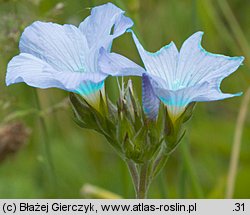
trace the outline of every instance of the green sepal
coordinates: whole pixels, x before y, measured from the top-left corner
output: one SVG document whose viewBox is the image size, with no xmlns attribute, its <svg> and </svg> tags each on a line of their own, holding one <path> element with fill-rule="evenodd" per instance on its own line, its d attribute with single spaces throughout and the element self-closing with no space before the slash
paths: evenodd
<svg viewBox="0 0 250 215">
<path fill-rule="evenodd" d="M 164 166 L 168 156 L 175 150 L 185 134 L 183 127 L 184 124 L 191 118 L 195 103 L 190 103 L 180 117 L 173 122 L 169 116 L 167 108 L 163 103 L 160 104 L 158 116 L 155 120 L 149 119 L 144 113 L 141 103 L 133 90 L 131 81 L 129 83 L 125 90 L 121 92 L 116 104 L 110 101 L 107 95 L 105 97 L 100 93 L 100 101 L 98 111 L 93 107 L 82 97 L 73 93 L 70 94 L 70 98 L 72 105 L 76 123 L 83 128 L 93 129 L 103 135 L 124 160 L 130 160 L 139 165 L 149 163 L 152 171 L 152 175 L 156 175 Z"/>
<path fill-rule="evenodd" d="M 187 123 L 185 122 L 189 121 L 192 116 L 194 109 L 196 105 L 196 102 L 193 102 L 191 103 L 187 106 L 185 110 L 180 117 L 180 119 L 182 122 L 183 123 Z"/>
<path fill-rule="evenodd" d="M 162 156 L 158 158 L 160 160 L 155 160 L 158 162 L 156 163 L 151 164 L 153 165 L 152 172 L 152 176 L 151 176 L 152 178 L 156 177 L 159 173 L 164 167 L 169 157 L 169 154 L 164 154 L 166 153 L 162 154 Z"/>
<path fill-rule="evenodd" d="M 70 93 L 70 99 L 72 106 L 73 111 L 75 119 L 74 120 L 80 127 L 94 129 L 94 130 L 98 130 L 98 127 L 95 120 L 95 116 L 93 115 L 94 108 L 91 107 L 84 98 L 79 95 L 74 93 Z M 92 108 L 93 110 L 91 110 Z"/>
</svg>

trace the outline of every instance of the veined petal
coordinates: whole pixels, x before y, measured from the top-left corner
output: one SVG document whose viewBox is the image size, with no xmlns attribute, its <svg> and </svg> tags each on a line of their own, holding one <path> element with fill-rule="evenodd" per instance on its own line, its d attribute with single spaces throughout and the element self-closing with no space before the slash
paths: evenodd
<svg viewBox="0 0 250 215">
<path fill-rule="evenodd" d="M 62 83 L 63 83 L 67 90 L 69 91 L 73 91 L 78 90 L 79 86 L 80 85 L 84 82 L 90 82 L 98 85 L 99 82 L 103 82 L 104 80 L 107 76 L 106 74 L 98 73 L 90 73 L 92 72 L 86 73 L 71 73 L 59 72 L 56 74 L 54 73 L 56 79 L 57 79 Z M 95 89 L 94 85 L 93 87 L 93 91 Z M 98 90 L 97 88 L 96 90 Z"/>
<path fill-rule="evenodd" d="M 124 11 L 112 4 L 113 3 L 108 3 L 103 5 L 95 7 L 91 10 L 91 15 L 84 20 L 80 25 L 79 28 L 87 38 L 89 47 L 96 46 L 103 44 L 99 47 L 104 46 L 106 50 L 114 38 L 119 36 L 125 32 L 129 28 L 133 25 L 133 21 L 129 18 L 124 16 Z M 113 32 L 111 31 L 113 27 Z"/>
<path fill-rule="evenodd" d="M 7 86 L 16 83 L 24 82 L 31 86 L 36 87 L 43 88 L 56 87 L 64 89 L 64 88 L 63 84 L 59 81 L 55 79 L 53 73 L 56 72 L 49 64 L 34 56 L 30 54 L 22 53 L 19 55 L 14 57 L 9 63 L 7 68 L 6 81 Z"/>
<path fill-rule="evenodd" d="M 156 96 L 153 88 L 151 84 L 150 77 L 146 74 L 144 73 L 142 77 L 142 99 L 143 109 L 148 118 L 153 119 L 153 120 L 157 118 L 158 114 L 160 101 L 157 96 Z"/>
<path fill-rule="evenodd" d="M 237 93 L 233 94 L 226 93 L 222 93 L 219 87 L 220 85 L 221 80 L 219 80 L 215 78 L 214 80 L 210 80 L 210 81 L 205 83 L 207 83 L 207 86 L 202 88 L 201 87 L 198 93 L 194 94 L 193 95 L 192 101 L 209 101 L 222 100 L 224 99 L 233 97 L 242 95 L 242 92 Z"/>
<path fill-rule="evenodd" d="M 104 48 L 101 48 L 100 52 L 99 63 L 100 70 L 104 73 L 108 74 L 112 76 L 131 76 L 129 75 L 141 76 L 143 72 L 144 74 L 145 72 L 145 70 L 140 66 L 123 56 L 115 53 L 111 53 L 107 52 Z"/>
<path fill-rule="evenodd" d="M 242 93 L 231 94 L 227 94 L 221 93 L 220 89 L 218 88 L 218 84 L 215 79 L 214 81 L 210 82 L 204 82 L 200 84 L 193 86 L 176 90 L 169 90 L 155 86 L 154 89 L 156 94 L 164 104 L 168 107 L 168 111 L 170 116 L 173 120 L 177 119 L 182 113 L 185 109 L 189 103 L 193 102 L 208 101 L 220 100 L 233 97 L 236 96 L 240 96 L 241 94 Z"/>
<path fill-rule="evenodd" d="M 230 57 L 218 54 L 209 53 L 204 49 L 202 48 L 201 43 L 203 32 L 197 32 L 188 38 L 183 44 L 180 51 L 180 55 L 175 79 L 178 80 L 178 84 L 177 88 L 194 86 L 195 85 L 203 82 L 212 80 L 216 79 L 220 80 L 226 77 L 232 73 L 243 63 L 244 57 Z"/>
<path fill-rule="evenodd" d="M 162 88 L 156 87 L 154 87 L 155 92 L 156 94 L 159 98 L 167 107 L 170 118 L 174 121 L 182 114 L 188 104 L 192 102 L 196 96 L 204 90 L 207 90 L 207 88 L 209 84 L 207 82 L 205 83 L 188 88 L 185 88 L 177 90 L 170 90 Z"/>
<path fill-rule="evenodd" d="M 183 112 L 189 103 L 197 101 L 206 101 L 219 100 L 240 95 L 240 93 L 236 94 L 223 94 L 220 89 L 220 84 L 223 79 L 232 73 L 242 64 L 244 57 L 230 57 L 206 52 L 200 45 L 203 32 L 197 32 L 185 41 L 179 53 L 173 42 L 154 53 L 147 52 L 142 46 L 133 31 L 129 30 L 132 34 L 133 38 L 145 67 L 145 74 L 148 74 L 143 79 L 144 84 L 143 88 L 144 94 L 143 102 L 145 107 L 149 106 L 152 96 L 151 91 L 168 107 L 168 110 L 174 121 Z M 120 65 L 115 61 L 119 59 L 118 56 L 108 58 L 110 56 L 106 55 L 105 57 L 107 61 L 104 68 L 113 72 L 116 70 L 121 70 Z M 109 60 L 112 58 L 115 60 Z M 117 63 L 119 66 L 116 67 Z"/>
<path fill-rule="evenodd" d="M 133 24 L 132 18 L 131 20 L 130 18 L 123 15 L 124 14 L 124 10 L 123 13 L 120 14 L 118 19 L 116 21 L 114 25 L 114 30 L 115 31 L 111 32 L 113 37 L 115 38 L 121 35 L 127 31 L 127 29 L 128 29 L 133 26 L 134 22 Z"/>
<path fill-rule="evenodd" d="M 89 50 L 87 41 L 85 37 L 78 28 L 72 25 L 61 25 L 53 23 L 46 23 L 38 21 L 32 24 L 25 29 L 21 37 L 19 46 L 21 53 L 28 53 L 33 55 L 48 63 L 56 70 L 64 72 L 87 72 L 86 60 L 86 56 L 88 56 Z"/>
<path fill-rule="evenodd" d="M 90 73 L 68 72 L 63 72 L 55 70 L 51 65 L 44 61 L 30 54 L 25 53 L 21 53 L 21 54 L 15 57 L 9 62 L 7 70 L 6 79 L 6 84 L 8 85 L 21 82 L 24 82 L 31 86 L 41 88 L 47 88 L 54 87 L 63 89 L 69 91 L 74 91 L 79 88 L 80 84 L 87 81 L 91 81 L 92 83 L 97 84 L 105 79 L 107 75 L 100 73 Z"/>
<path fill-rule="evenodd" d="M 175 82 L 174 77 L 174 75 L 176 71 L 178 59 L 178 51 L 174 43 L 172 41 L 169 45 L 165 46 L 158 51 L 154 53 L 149 52 L 145 50 L 144 49 L 137 38 L 135 34 L 131 30 L 133 38 L 146 69 L 148 74 L 158 77 L 164 80 L 165 82 L 165 87 L 167 88 L 171 88 L 172 84 Z"/>
<path fill-rule="evenodd" d="M 6 78 L 6 85 L 21 82 L 25 82 L 29 85 L 41 88 L 47 88 L 54 87 L 78 93 L 85 97 L 91 103 L 95 103 L 94 100 L 100 99 L 100 91 L 104 94 L 104 81 L 108 74 L 100 71 L 98 64 L 98 60 L 100 48 L 103 47 L 110 50 L 114 38 L 119 36 L 134 24 L 132 20 L 124 16 L 124 11 L 110 3 L 92 9 L 91 14 L 78 28 L 72 25 L 62 25 L 36 21 L 25 29 L 21 37 L 19 46 L 21 54 L 13 58 L 9 63 Z"/>
</svg>

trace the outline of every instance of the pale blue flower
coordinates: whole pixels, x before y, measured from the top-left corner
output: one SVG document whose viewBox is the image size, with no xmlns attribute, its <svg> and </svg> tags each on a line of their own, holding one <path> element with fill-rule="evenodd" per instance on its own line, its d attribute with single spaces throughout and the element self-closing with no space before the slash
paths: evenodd
<svg viewBox="0 0 250 215">
<path fill-rule="evenodd" d="M 124 11 L 110 3 L 95 7 L 91 10 L 91 14 L 77 27 L 68 24 L 62 25 L 37 21 L 32 24 L 25 29 L 21 37 L 19 45 L 20 50 L 20 54 L 12 59 L 8 65 L 6 79 L 6 84 L 8 85 L 20 82 L 24 82 L 31 86 L 41 88 L 52 88 L 50 87 L 60 88 L 68 91 L 80 93 L 91 103 L 95 102 L 99 96 L 99 90 L 103 91 L 104 81 L 108 74 L 98 68 L 98 59 L 100 48 L 104 48 L 108 52 L 110 51 L 113 39 L 121 35 L 129 28 L 133 25 L 132 20 L 124 15 Z"/>
<path fill-rule="evenodd" d="M 134 70 L 136 74 L 143 73 L 143 104 L 145 113 L 151 118 L 155 118 L 157 116 L 159 104 L 159 99 L 167 106 L 168 112 L 173 121 L 177 119 L 185 109 L 189 103 L 199 101 L 209 101 L 218 100 L 241 95 L 241 93 L 233 94 L 223 94 L 220 89 L 220 84 L 223 79 L 232 73 L 242 64 L 244 57 L 230 57 L 217 54 L 213 54 L 206 51 L 202 48 L 201 43 L 203 32 L 198 32 L 189 37 L 184 43 L 179 52 L 173 42 L 154 53 L 148 52 L 144 49 L 133 32 L 132 32 L 135 43 L 145 67 L 145 69 L 117 54 L 113 53 L 102 52 L 100 59 L 100 67 L 110 72 L 118 75 L 125 74 L 127 70 L 131 71 Z"/>
</svg>

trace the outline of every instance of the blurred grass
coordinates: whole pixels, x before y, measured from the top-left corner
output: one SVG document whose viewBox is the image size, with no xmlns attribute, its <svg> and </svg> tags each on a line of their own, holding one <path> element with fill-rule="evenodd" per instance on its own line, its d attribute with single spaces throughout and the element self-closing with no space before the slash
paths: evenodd
<svg viewBox="0 0 250 215">
<path fill-rule="evenodd" d="M 43 144 L 41 140 L 43 136 L 37 114 L 31 114 L 20 118 L 33 130 L 28 145 L 17 154 L 0 164 L 0 198 L 79 198 L 82 185 L 88 183 L 107 189 L 126 198 L 133 197 L 133 189 L 127 167 L 113 151 L 104 138 L 92 131 L 81 129 L 73 123 L 71 109 L 66 107 L 45 116 L 45 121 L 48 128 L 52 158 L 54 163 L 57 182 L 57 192 L 54 192 L 54 185 L 49 175 L 49 167 Z M 249 67 L 250 67 L 249 50 L 245 44 L 250 42 L 249 14 L 250 0 L 233 0 L 227 1 L 239 26 L 228 17 L 228 9 L 221 2 L 214 0 L 195 1 L 191 0 L 184 1 L 168 0 L 116 0 L 112 2 L 124 9 L 135 22 L 134 28 L 145 48 L 151 51 L 155 51 L 172 40 L 180 47 L 184 40 L 196 30 L 201 30 L 205 32 L 202 44 L 206 50 L 231 56 L 239 56 L 243 54 L 246 58 L 244 64 L 238 71 L 222 82 L 222 91 L 229 92 L 245 91 L 250 82 Z M 9 114 L 22 110 L 26 111 L 36 107 L 32 88 L 24 84 L 13 85 L 7 88 L 4 83 L 7 63 L 12 57 L 18 53 L 18 41 L 21 33 L 26 26 L 37 20 L 51 21 L 59 23 L 69 23 L 77 25 L 89 14 L 89 7 L 101 4 L 108 1 L 90 0 L 75 0 L 71 1 L 45 0 L 0 0 L 0 102 L 0 112 L 1 122 Z M 198 104 L 193 117 L 188 126 L 187 138 L 181 144 L 189 144 L 189 149 L 193 162 L 192 166 L 203 190 L 205 198 L 224 198 L 231 150 L 236 120 L 242 97 L 238 97 L 229 100 Z M 191 181 L 184 164 L 180 147 L 170 158 L 161 177 L 152 184 L 149 194 L 152 198 L 166 197 L 166 192 L 169 198 L 193 198 L 197 197 L 191 185 Z M 250 178 L 250 132 L 250 116 L 247 117 L 243 133 L 242 144 L 234 198 L 250 198 L 249 182 Z M 113 50 L 123 54 L 141 64 L 139 56 L 129 34 L 115 40 Z M 69 95 L 67 93 L 57 89 L 38 90 L 41 105 L 43 110 L 57 104 Z M 117 88 L 114 78 L 108 78 L 106 88 L 114 100 L 117 95 L 113 89 Z M 135 81 L 138 94 L 140 94 L 140 80 L 138 77 Z M 162 184 L 167 183 L 166 191 L 162 193 Z"/>
</svg>

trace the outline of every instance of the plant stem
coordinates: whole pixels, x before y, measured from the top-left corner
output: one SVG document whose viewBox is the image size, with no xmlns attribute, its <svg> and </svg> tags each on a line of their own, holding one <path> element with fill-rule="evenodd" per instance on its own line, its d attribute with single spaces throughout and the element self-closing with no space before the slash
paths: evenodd
<svg viewBox="0 0 250 215">
<path fill-rule="evenodd" d="M 126 163 L 130 172 L 130 173 L 133 183 L 137 199 L 143 199 L 147 198 L 147 192 L 151 181 L 150 176 L 150 168 L 149 162 L 145 162 L 145 163 L 140 165 L 140 169 L 135 165 L 138 165 L 131 160 L 126 160 Z"/>
<path fill-rule="evenodd" d="M 137 199 L 146 199 L 147 197 L 147 193 L 149 185 L 149 165 L 147 161 L 146 163 L 142 164 L 140 172 L 140 178 L 138 191 L 137 195 Z"/>
<path fill-rule="evenodd" d="M 244 126 L 244 123 L 247 115 L 248 107 L 250 100 L 250 88 L 248 88 L 243 98 L 239 112 L 236 125 L 234 136 L 233 146 L 232 148 L 230 162 L 228 174 L 227 185 L 226 193 L 225 197 L 229 199 L 229 198 L 233 198 L 233 197 L 235 182 L 239 160 L 240 151 L 242 134 Z"/>
<path fill-rule="evenodd" d="M 50 145 L 50 141 L 46 125 L 44 118 L 40 115 L 39 118 L 40 123 L 43 134 L 44 141 L 45 151 L 47 158 L 50 170 L 50 175 L 52 181 L 53 179 L 55 185 L 57 184 L 56 179 L 55 170 L 51 153 Z M 36 89 L 33 89 L 35 100 L 36 106 L 40 113 L 42 110 L 39 98 L 38 93 Z M 54 186 L 55 191 L 56 190 L 56 186 Z"/>
<path fill-rule="evenodd" d="M 168 156 L 163 156 L 155 162 L 152 163 L 148 161 L 142 164 L 137 168 L 136 163 L 135 163 L 131 160 L 126 160 L 126 163 L 128 167 L 132 180 L 137 199 L 146 199 L 148 190 L 151 183 L 151 182 L 164 166 L 165 163 L 167 159 L 165 158 Z M 164 196 L 166 196 L 166 190 L 162 179 L 161 184 L 161 186 L 164 186 L 164 190 L 161 190 L 164 192 Z M 163 163 L 160 165 L 158 164 Z"/>
</svg>

